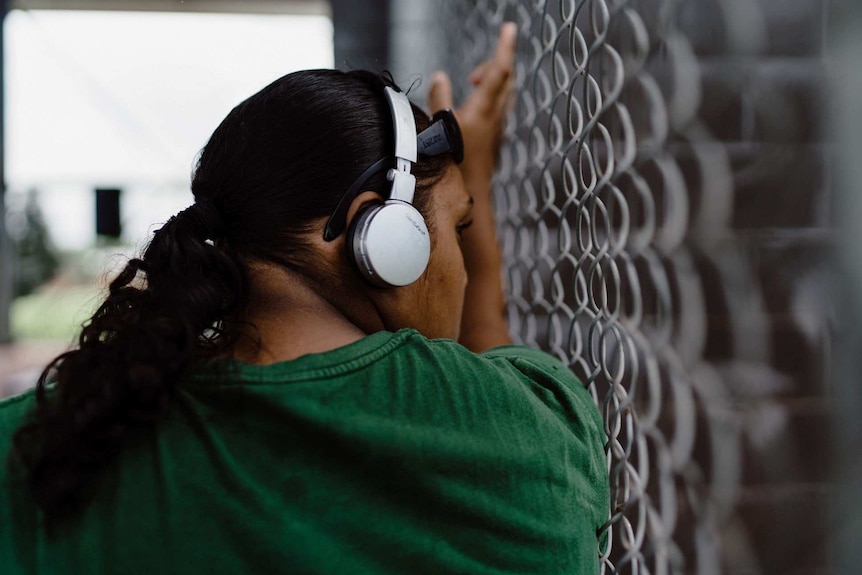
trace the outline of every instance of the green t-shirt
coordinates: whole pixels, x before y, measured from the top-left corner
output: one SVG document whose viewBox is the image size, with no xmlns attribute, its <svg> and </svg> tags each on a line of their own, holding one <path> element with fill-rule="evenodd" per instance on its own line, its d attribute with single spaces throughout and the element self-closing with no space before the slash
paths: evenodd
<svg viewBox="0 0 862 575">
<path fill-rule="evenodd" d="M 148 438 L 125 446 L 119 458 L 101 476 L 96 498 L 81 516 L 49 537 L 41 527 L 24 485 L 0 471 L 0 573 L 112 573 L 457 574 L 581 574 L 598 572 L 597 529 L 609 515 L 609 494 L 601 419 L 588 393 L 565 366 L 547 354 L 512 345 L 477 355 L 449 340 L 428 340 L 412 330 L 381 332 L 334 351 L 263 367 L 229 362 L 236 370 L 199 373 L 180 384 L 175 402 Z M 0 403 L 0 458 L 7 459 L 11 436 L 35 404 L 32 391 Z"/>
</svg>

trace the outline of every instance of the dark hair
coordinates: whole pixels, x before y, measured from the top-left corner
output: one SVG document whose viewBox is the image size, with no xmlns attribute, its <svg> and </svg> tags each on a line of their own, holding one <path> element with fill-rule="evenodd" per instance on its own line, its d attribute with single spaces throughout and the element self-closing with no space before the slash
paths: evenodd
<svg viewBox="0 0 862 575">
<path fill-rule="evenodd" d="M 31 494 L 50 522 L 79 512 L 92 496 L 99 473 L 116 457 L 125 441 L 151 428 L 169 404 L 174 384 L 189 371 L 226 352 L 240 338 L 236 318 L 247 301 L 247 264 L 258 259 L 304 271 L 312 265 L 305 240 L 314 220 L 328 216 L 353 181 L 370 165 L 392 152 L 395 140 L 383 87 L 393 84 L 388 77 L 360 71 L 311 70 L 286 75 L 236 106 L 220 124 L 200 154 L 191 182 L 196 204 L 173 217 L 157 231 L 140 259 L 132 259 L 110 284 L 108 297 L 81 331 L 78 348 L 58 356 L 43 372 L 36 387 L 36 410 L 15 435 L 16 454 L 25 467 Z M 416 207 L 427 216 L 427 190 L 441 178 L 452 159 L 443 156 L 420 159 L 413 171 L 417 178 Z M 389 189 L 383 173 L 368 182 L 368 188 L 384 193 Z M 418 130 L 427 126 L 430 118 L 414 106 Z"/>
</svg>

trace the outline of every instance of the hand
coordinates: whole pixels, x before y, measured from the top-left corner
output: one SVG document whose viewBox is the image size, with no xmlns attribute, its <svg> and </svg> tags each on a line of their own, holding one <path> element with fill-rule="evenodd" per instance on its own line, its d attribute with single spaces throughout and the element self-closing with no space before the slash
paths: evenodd
<svg viewBox="0 0 862 575">
<path fill-rule="evenodd" d="M 500 345 L 511 343 L 505 313 L 506 308 L 501 273 L 502 260 L 496 237 L 496 229 L 490 191 L 491 178 L 495 167 L 512 85 L 515 42 L 517 30 L 515 24 L 507 23 L 502 26 L 494 56 L 476 68 L 469 78 L 474 88 L 462 106 L 455 111 L 461 130 L 464 143 L 464 159 L 460 166 L 467 192 L 473 197 L 471 213 L 472 225 L 461 234 L 461 248 L 468 277 L 462 314 L 459 342 L 470 350 L 478 352 Z M 434 111 L 452 107 L 451 83 L 447 75 L 437 71 L 433 76 L 429 99 L 430 108 Z"/>
<path fill-rule="evenodd" d="M 508 105 L 514 75 L 513 66 L 517 29 L 514 23 L 508 22 L 501 27 L 498 43 L 493 57 L 479 65 L 471 74 L 469 79 L 474 89 L 463 104 L 455 111 L 462 133 L 464 144 L 464 159 L 460 166 L 467 188 L 474 194 L 482 190 L 487 190 L 494 170 L 501 141 L 505 117 L 509 109 Z M 433 74 L 428 100 L 432 113 L 442 109 L 453 107 L 451 81 L 446 73 L 438 71 Z"/>
</svg>

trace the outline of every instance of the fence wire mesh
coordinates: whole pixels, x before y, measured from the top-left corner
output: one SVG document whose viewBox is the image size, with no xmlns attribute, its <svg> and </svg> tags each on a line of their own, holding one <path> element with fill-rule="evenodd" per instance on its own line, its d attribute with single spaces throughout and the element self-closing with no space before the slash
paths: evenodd
<svg viewBox="0 0 862 575">
<path fill-rule="evenodd" d="M 513 334 L 522 342 L 548 350 L 567 362 L 589 388 L 605 419 L 612 505 L 606 527 L 608 544 L 599 549 L 603 573 L 819 572 L 824 566 L 818 507 L 826 483 L 802 461 L 810 456 L 795 442 L 798 415 L 822 416 L 821 389 L 829 346 L 829 316 L 822 303 L 824 273 L 819 263 L 831 229 L 823 190 L 826 172 L 818 144 L 816 108 L 823 2 L 797 0 L 776 6 L 747 0 L 440 0 L 440 19 L 453 78 L 462 78 L 492 50 L 501 22 L 515 20 L 519 29 L 515 95 L 495 186 Z M 809 536 L 789 537 L 780 522 L 806 516 L 774 514 L 773 509 L 809 498 Z M 801 25 L 806 33 L 787 40 Z M 767 508 L 752 511 L 763 500 Z"/>
</svg>

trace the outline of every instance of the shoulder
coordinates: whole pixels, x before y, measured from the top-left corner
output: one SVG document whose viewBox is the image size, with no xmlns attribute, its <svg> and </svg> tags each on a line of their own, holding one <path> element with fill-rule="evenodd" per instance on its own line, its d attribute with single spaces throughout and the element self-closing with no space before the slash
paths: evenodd
<svg viewBox="0 0 862 575">
<path fill-rule="evenodd" d="M 36 405 L 36 397 L 35 390 L 29 390 L 18 395 L 0 401 L 0 484 L 5 484 L 8 470 L 7 466 L 12 450 L 14 433 L 26 422 Z"/>
<path fill-rule="evenodd" d="M 443 378 L 461 381 L 473 388 L 501 395 L 508 395 L 516 398 L 525 396 L 570 421 L 576 420 L 584 431 L 604 443 L 603 426 L 595 402 L 583 384 L 565 364 L 555 357 L 545 352 L 524 346 L 510 345 L 497 347 L 482 353 L 473 353 L 451 339 L 428 340 L 413 330 L 403 330 L 402 344 L 389 356 L 393 362 L 417 363 L 413 358 L 421 360 L 421 365 L 414 366 L 418 373 L 432 372 Z"/>
<path fill-rule="evenodd" d="M 490 349 L 480 354 L 484 358 L 494 361 L 504 362 L 512 366 L 519 372 L 537 380 L 551 380 L 572 389 L 584 390 L 584 387 L 571 370 L 557 358 L 543 351 L 523 346 L 509 345 Z"/>
<path fill-rule="evenodd" d="M 5 440 L 7 436 L 23 423 L 27 417 L 36 405 L 36 398 L 35 389 L 31 389 L 15 396 L 0 400 L 0 435 Z"/>
<path fill-rule="evenodd" d="M 437 376 L 431 383 L 434 388 L 441 389 L 446 403 L 466 402 L 470 413 L 482 413 L 489 425 L 498 430 L 507 428 L 513 433 L 507 437 L 513 446 L 529 436 L 536 445 L 541 445 L 544 455 L 555 454 L 569 476 L 582 478 L 584 488 L 577 497 L 594 513 L 592 518 L 597 527 L 607 518 L 608 498 L 605 447 L 607 436 L 595 399 L 567 365 L 548 353 L 523 346 L 502 346 L 477 354 L 450 340 L 427 340 L 417 333 L 404 341 L 405 355 L 416 353 L 428 358 L 426 369 L 432 370 Z"/>
<path fill-rule="evenodd" d="M 401 332 L 403 345 L 397 351 L 404 355 L 418 355 L 426 360 L 431 365 L 463 375 L 468 375 L 474 372 L 493 372 L 505 379 L 512 379 L 523 382 L 528 380 L 541 385 L 560 386 L 571 391 L 586 393 L 583 385 L 569 368 L 557 358 L 545 352 L 524 346 L 510 345 L 496 347 L 481 353 L 471 352 L 453 340 L 442 339 L 430 340 L 411 330 Z"/>
<path fill-rule="evenodd" d="M 36 405 L 36 397 L 35 390 L 31 389 L 18 395 L 0 401 L 0 468 L 4 465 L 10 451 L 14 434 L 26 421 Z"/>
</svg>

